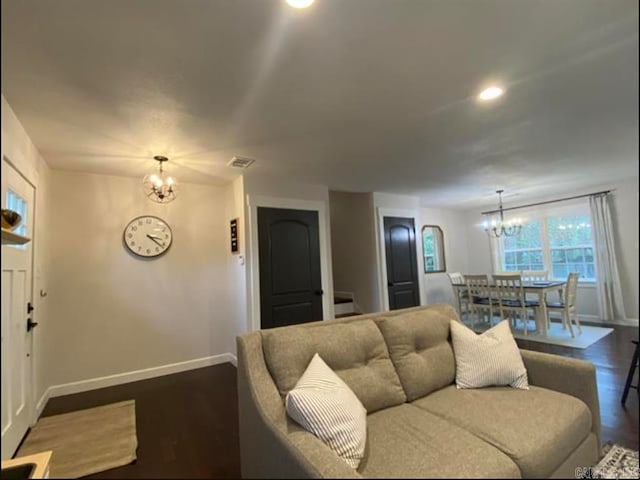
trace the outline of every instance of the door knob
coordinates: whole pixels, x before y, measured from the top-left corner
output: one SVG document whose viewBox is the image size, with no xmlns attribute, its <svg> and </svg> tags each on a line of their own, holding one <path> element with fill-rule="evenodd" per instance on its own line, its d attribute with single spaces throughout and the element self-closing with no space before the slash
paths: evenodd
<svg viewBox="0 0 640 480">
<path fill-rule="evenodd" d="M 28 302 L 27 307 L 27 313 L 29 314 L 35 309 L 31 302 Z"/>
<path fill-rule="evenodd" d="M 317 290 L 313 293 L 316 295 L 323 295 L 323 290 Z"/>
<path fill-rule="evenodd" d="M 37 322 L 33 322 L 31 318 L 28 318 L 27 321 L 27 332 L 31 331 L 34 328 L 39 324 Z"/>
</svg>

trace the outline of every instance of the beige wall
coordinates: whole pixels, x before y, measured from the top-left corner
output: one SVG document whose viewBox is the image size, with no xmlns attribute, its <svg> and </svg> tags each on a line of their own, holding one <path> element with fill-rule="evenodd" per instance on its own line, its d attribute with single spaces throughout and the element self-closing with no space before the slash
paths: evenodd
<svg viewBox="0 0 640 480">
<path fill-rule="evenodd" d="M 225 190 L 226 231 L 228 237 L 230 230 L 230 220 L 237 218 L 239 231 L 239 254 L 230 254 L 230 238 L 226 238 L 227 265 L 229 277 L 227 281 L 228 295 L 229 319 L 232 323 L 234 337 L 247 331 L 249 327 L 247 320 L 247 310 L 246 267 L 247 237 L 246 238 L 244 203 L 244 182 L 242 177 L 237 177 Z M 234 342 L 232 353 L 236 353 Z"/>
<path fill-rule="evenodd" d="M 246 172 L 243 179 L 243 187 L 245 203 L 245 230 L 247 242 L 246 263 L 247 302 L 246 306 L 247 324 L 249 330 L 258 329 L 260 325 L 259 304 L 259 261 L 257 253 L 257 206 L 264 206 L 278 208 L 309 209 L 320 209 L 319 219 L 322 283 L 324 293 L 323 300 L 323 319 L 330 319 L 334 317 L 333 298 L 333 286 L 331 258 L 331 235 L 329 213 L 329 191 L 327 186 L 314 185 L 291 181 L 286 178 L 271 176 L 255 167 Z"/>
<path fill-rule="evenodd" d="M 234 310 L 231 306 L 235 289 L 231 287 L 228 235 L 227 193 L 226 188 L 183 184 L 179 198 L 166 206 L 156 204 L 143 197 L 140 179 L 100 175 L 54 171 L 52 177 L 52 219 L 51 240 L 54 253 L 48 299 L 51 310 L 50 339 L 51 357 L 46 374 L 50 384 L 55 385 L 184 361 L 235 351 L 234 337 L 238 330 L 233 324 Z M 136 258 L 125 250 L 122 241 L 122 230 L 131 219 L 144 214 L 156 215 L 167 221 L 173 230 L 173 245 L 164 257 L 151 260 Z"/>
<path fill-rule="evenodd" d="M 34 387 L 33 398 L 37 403 L 49 386 L 44 374 L 45 367 L 51 360 L 47 348 L 50 336 L 50 321 L 48 298 L 39 296 L 40 290 L 47 291 L 51 253 L 49 238 L 50 224 L 50 179 L 51 171 L 4 97 L 1 96 L 1 128 L 2 154 L 34 185 L 36 190 L 35 219 L 34 231 L 32 237 L 34 256 L 33 298 L 35 310 L 32 318 L 40 324 L 33 332 L 33 383 Z"/>
<path fill-rule="evenodd" d="M 420 233 L 423 225 L 439 225 L 443 232 L 446 267 L 446 272 L 456 272 L 467 273 L 468 257 L 468 248 L 466 234 L 466 215 L 462 212 L 450 209 L 421 207 L 421 223 L 417 229 Z M 424 273 L 423 265 L 420 265 L 420 271 L 424 276 L 425 295 L 427 304 L 446 303 L 457 306 L 447 273 Z M 420 249 L 422 245 L 420 236 Z"/>
<path fill-rule="evenodd" d="M 351 193 L 330 191 L 329 196 L 331 228 L 331 242 L 334 288 L 335 292 L 349 292 L 354 294 L 354 300 L 363 313 L 375 312 L 380 310 L 380 302 L 378 286 L 374 212 L 371 193 Z"/>
<path fill-rule="evenodd" d="M 348 193 L 331 191 L 330 196 L 334 285 L 336 290 L 351 291 L 355 293 L 357 302 L 372 306 L 364 311 L 380 311 L 380 292 L 377 286 L 378 278 L 378 262 L 375 241 L 375 209 L 382 208 L 408 210 L 419 210 L 419 217 L 416 222 L 417 246 L 420 257 L 422 253 L 421 230 L 423 225 L 438 225 L 443 229 L 447 272 L 466 272 L 468 262 L 467 247 L 467 215 L 463 212 L 451 209 L 418 207 L 418 198 L 414 197 L 381 193 Z M 456 304 L 447 273 L 425 274 L 422 262 L 418 261 L 418 270 L 423 279 L 424 300 L 427 304 L 442 303 Z"/>
<path fill-rule="evenodd" d="M 410 217 L 414 219 L 414 225 L 416 229 L 416 261 L 419 285 L 420 305 L 426 304 L 424 278 L 422 274 L 422 247 L 419 233 L 420 229 L 420 198 L 415 196 L 392 194 L 375 191 L 372 195 L 372 200 L 375 218 L 376 240 L 376 253 L 378 277 L 378 288 L 381 307 L 380 310 L 387 310 L 389 302 L 388 297 L 386 256 L 384 240 L 380 237 L 384 235 L 383 216 L 389 216 Z"/>
</svg>

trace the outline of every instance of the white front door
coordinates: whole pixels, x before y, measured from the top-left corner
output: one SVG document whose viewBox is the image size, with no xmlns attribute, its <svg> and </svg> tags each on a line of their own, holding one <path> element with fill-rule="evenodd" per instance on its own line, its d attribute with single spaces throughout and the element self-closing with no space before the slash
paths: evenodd
<svg viewBox="0 0 640 480">
<path fill-rule="evenodd" d="M 1 347 L 2 363 L 1 380 L 2 390 L 1 395 L 2 459 L 11 458 L 30 424 L 32 413 L 31 350 L 32 346 L 31 333 L 27 331 L 27 320 L 33 314 L 28 311 L 28 305 L 33 304 L 32 295 L 32 242 L 19 246 L 3 245 L 1 259 L 2 276 L 1 281 Z M 33 235 L 33 215 L 35 192 L 34 187 L 21 176 L 6 160 L 2 159 L 1 180 L 2 207 L 18 211 L 24 220 L 15 232 L 28 237 Z"/>
</svg>

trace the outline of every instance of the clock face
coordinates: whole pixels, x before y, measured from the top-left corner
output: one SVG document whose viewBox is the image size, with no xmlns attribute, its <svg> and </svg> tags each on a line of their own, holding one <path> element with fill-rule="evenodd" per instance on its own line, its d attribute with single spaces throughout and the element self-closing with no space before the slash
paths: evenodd
<svg viewBox="0 0 640 480">
<path fill-rule="evenodd" d="M 168 224 L 160 218 L 153 216 L 141 216 L 132 220 L 126 227 L 124 231 L 124 242 L 127 248 L 134 254 L 141 257 L 156 257 L 164 254 L 168 250 L 172 243 L 172 232 Z"/>
</svg>

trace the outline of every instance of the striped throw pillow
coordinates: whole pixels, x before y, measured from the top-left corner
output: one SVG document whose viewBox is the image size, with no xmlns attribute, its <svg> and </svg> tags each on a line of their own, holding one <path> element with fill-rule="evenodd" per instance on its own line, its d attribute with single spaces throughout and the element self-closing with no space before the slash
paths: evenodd
<svg viewBox="0 0 640 480">
<path fill-rule="evenodd" d="M 503 321 L 479 335 L 457 321 L 451 321 L 451 334 L 456 366 L 456 384 L 458 388 L 478 388 L 490 386 L 504 386 L 509 385 L 515 388 L 529 390 L 527 374 L 519 349 L 511 332 L 508 321 Z"/>
<path fill-rule="evenodd" d="M 286 408 L 288 415 L 305 429 L 318 437 L 332 449 L 353 468 L 357 468 L 364 455 L 366 440 L 366 410 L 353 392 L 322 359 L 316 352 L 306 370 L 295 386 L 286 396 Z"/>
</svg>

